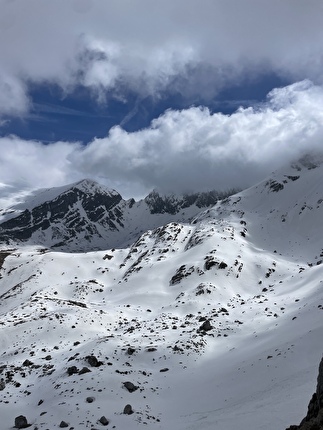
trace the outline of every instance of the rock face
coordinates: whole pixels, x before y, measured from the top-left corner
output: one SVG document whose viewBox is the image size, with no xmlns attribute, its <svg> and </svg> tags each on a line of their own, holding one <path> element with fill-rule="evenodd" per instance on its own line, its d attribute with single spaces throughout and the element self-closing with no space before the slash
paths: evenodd
<svg viewBox="0 0 323 430">
<path fill-rule="evenodd" d="M 39 242 L 46 244 L 49 236 L 53 245 L 58 248 L 65 242 L 82 233 L 83 239 L 91 238 L 91 235 L 100 236 L 99 227 L 111 230 L 115 230 L 122 225 L 122 214 L 120 210 L 117 206 L 122 199 L 121 195 L 113 190 L 105 189 L 93 181 L 87 180 L 73 184 L 60 192 L 55 197 L 51 198 L 53 190 L 41 193 L 32 205 L 24 210 L 19 215 L 1 223 L 1 233 L 0 237 L 1 241 L 25 241 L 33 237 L 37 238 Z"/>
<path fill-rule="evenodd" d="M 234 190 L 223 193 L 214 191 L 176 196 L 161 196 L 157 191 L 153 191 L 144 199 L 137 202 L 133 199 L 124 200 L 119 193 L 88 179 L 76 183 L 36 192 L 24 202 L 4 211 L 0 223 L 0 243 L 14 245 L 24 243 L 41 245 L 60 251 L 75 252 L 96 250 L 119 247 L 133 242 L 145 231 L 173 221 L 186 222 L 205 208 L 213 206 L 219 199 L 232 194 Z M 0 267 L 2 259 L 6 257 L 5 253 L 0 259 Z M 145 219 L 143 224 L 143 214 Z"/>
<path fill-rule="evenodd" d="M 182 196 L 178 197 L 174 195 L 163 196 L 159 194 L 156 190 L 153 190 L 144 200 L 148 206 L 152 214 L 160 214 L 165 213 L 172 214 L 176 214 L 183 209 L 187 208 L 194 205 L 201 209 L 215 205 L 217 201 L 234 194 L 238 190 L 231 190 L 227 192 L 220 192 L 214 191 L 186 194 Z"/>
<path fill-rule="evenodd" d="M 309 403 L 308 407 L 308 411 L 306 416 L 298 426 L 294 425 L 290 426 L 287 430 L 319 430 L 323 429 L 323 359 L 322 357 L 319 367 L 319 375 L 318 375 L 316 391 L 313 395 Z"/>
</svg>

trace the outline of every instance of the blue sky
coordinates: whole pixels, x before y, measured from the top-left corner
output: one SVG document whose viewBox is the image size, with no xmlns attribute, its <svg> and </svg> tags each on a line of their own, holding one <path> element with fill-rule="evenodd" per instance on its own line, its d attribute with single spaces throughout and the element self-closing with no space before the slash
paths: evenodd
<svg viewBox="0 0 323 430">
<path fill-rule="evenodd" d="M 165 192 L 180 192 L 250 186 L 275 169 L 308 151 L 321 149 L 322 135 L 323 5 L 321 0 L 225 0 L 155 0 L 56 0 L 50 3 L 39 0 L 0 0 L 0 199 L 33 188 L 58 186 L 86 177 L 90 177 L 118 190 L 126 197 L 141 197 L 155 187 Z"/>
<path fill-rule="evenodd" d="M 213 112 L 220 112 L 231 115 L 239 106 L 248 107 L 265 101 L 268 93 L 273 88 L 285 86 L 291 82 L 274 74 L 259 75 L 256 80 L 251 82 L 246 77 L 236 84 L 227 86 L 210 99 L 197 96 L 186 99 L 185 95 L 167 90 L 157 99 L 149 95 L 143 97 L 131 91 L 125 91 L 124 100 L 118 100 L 114 98 L 112 92 L 110 100 L 99 103 L 94 99 L 90 91 L 82 87 L 78 87 L 68 94 L 64 94 L 60 88 L 55 85 L 48 84 L 32 85 L 28 95 L 33 102 L 28 114 L 21 117 L 7 116 L 8 121 L 0 130 L 1 135 L 15 134 L 24 139 L 33 139 L 48 143 L 53 143 L 58 140 L 71 141 L 80 141 L 86 144 L 96 137 L 105 137 L 112 126 L 119 125 L 129 133 L 149 126 L 152 120 L 160 116 L 168 109 L 184 109 L 193 106 L 206 106 Z"/>
</svg>

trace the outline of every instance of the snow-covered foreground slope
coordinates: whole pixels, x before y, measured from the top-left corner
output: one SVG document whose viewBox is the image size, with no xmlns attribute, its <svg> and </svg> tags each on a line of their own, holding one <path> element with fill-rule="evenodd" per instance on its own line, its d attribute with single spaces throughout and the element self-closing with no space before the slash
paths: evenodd
<svg viewBox="0 0 323 430">
<path fill-rule="evenodd" d="M 105 426 L 98 421 L 104 415 L 109 421 L 108 428 L 197 429 L 233 430 L 238 429 L 283 429 L 305 416 L 307 402 L 314 389 L 317 369 L 322 353 L 323 301 L 322 229 L 323 167 L 299 163 L 292 168 L 276 174 L 272 179 L 226 200 L 200 215 L 192 224 L 172 223 L 146 233 L 129 248 L 78 254 L 58 253 L 35 247 L 21 248 L 1 253 L 0 306 L 0 365 L 3 389 L 0 393 L 1 429 L 13 428 L 15 416 L 25 415 L 34 429 L 55 429 L 64 421 L 73 429 L 98 429 Z M 123 413 L 126 404 L 132 405 L 133 413 L 129 415 Z"/>
</svg>

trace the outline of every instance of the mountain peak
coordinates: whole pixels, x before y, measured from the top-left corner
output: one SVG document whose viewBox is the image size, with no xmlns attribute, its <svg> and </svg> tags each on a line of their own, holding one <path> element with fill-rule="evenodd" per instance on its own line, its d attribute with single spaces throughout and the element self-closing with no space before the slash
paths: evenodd
<svg viewBox="0 0 323 430">
<path fill-rule="evenodd" d="M 70 188 L 76 188 L 80 190 L 81 191 L 88 193 L 97 193 L 97 192 L 105 194 L 113 195 L 115 196 L 120 194 L 116 191 L 116 190 L 108 188 L 109 187 L 104 186 L 93 180 L 88 178 L 84 178 L 84 179 L 70 185 Z"/>
</svg>

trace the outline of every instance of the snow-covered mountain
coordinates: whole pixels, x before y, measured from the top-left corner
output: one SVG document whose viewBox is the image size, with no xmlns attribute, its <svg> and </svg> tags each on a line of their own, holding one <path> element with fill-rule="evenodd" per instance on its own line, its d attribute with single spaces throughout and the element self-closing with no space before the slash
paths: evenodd
<svg viewBox="0 0 323 430">
<path fill-rule="evenodd" d="M 137 202 L 133 199 L 125 201 L 118 192 L 109 189 L 93 181 L 87 179 L 67 186 L 36 191 L 18 205 L 2 210 L 0 221 L 0 242 L 13 246 L 16 242 L 40 245 L 63 251 L 90 251 L 125 246 L 130 244 L 145 231 L 172 221 L 186 222 L 204 208 L 213 206 L 220 198 L 234 192 L 220 193 L 215 191 L 177 196 L 162 196 L 157 191 L 153 191 L 144 199 Z"/>
<path fill-rule="evenodd" d="M 191 223 L 173 222 L 145 232 L 130 247 L 83 253 L 56 252 L 34 245 L 1 250 L 0 307 L 0 415 L 3 430 L 13 428 L 15 417 L 22 415 L 36 429 L 70 428 L 98 429 L 103 427 L 121 429 L 125 428 L 227 430 L 243 429 L 282 430 L 306 416 L 306 405 L 316 386 L 317 365 L 322 357 L 323 306 L 323 230 L 321 226 L 323 215 L 323 163 L 317 157 L 304 159 L 275 173 L 260 184 L 226 199 L 197 215 Z"/>
</svg>

